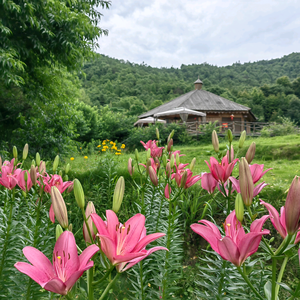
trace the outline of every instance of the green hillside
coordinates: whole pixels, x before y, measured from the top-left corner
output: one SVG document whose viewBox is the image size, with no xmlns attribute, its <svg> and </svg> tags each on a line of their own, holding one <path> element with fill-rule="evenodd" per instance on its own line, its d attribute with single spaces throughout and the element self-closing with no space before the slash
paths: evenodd
<svg viewBox="0 0 300 300">
<path fill-rule="evenodd" d="M 102 55 L 97 55 L 95 60 L 86 63 L 83 70 L 87 77 L 81 77 L 83 86 L 90 101 L 86 98 L 87 102 L 98 107 L 108 104 L 114 111 L 122 111 L 129 115 L 137 115 L 189 91 L 194 88 L 193 83 L 199 76 L 204 83 L 203 88 L 226 98 L 250 107 L 256 116 L 262 121 L 276 121 L 278 116 L 286 116 L 299 123 L 300 119 L 300 53 L 292 53 L 281 58 L 241 64 L 236 62 L 230 66 L 220 67 L 211 65 L 207 63 L 187 65 L 183 65 L 179 68 L 155 68 L 142 64 L 136 64 L 123 60 L 119 60 Z"/>
</svg>

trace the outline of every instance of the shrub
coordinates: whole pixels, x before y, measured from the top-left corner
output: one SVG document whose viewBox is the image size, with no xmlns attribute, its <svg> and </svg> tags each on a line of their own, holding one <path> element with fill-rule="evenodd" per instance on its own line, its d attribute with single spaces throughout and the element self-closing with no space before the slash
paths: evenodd
<svg viewBox="0 0 300 300">
<path fill-rule="evenodd" d="M 295 123 L 288 118 L 282 117 L 278 117 L 279 121 L 280 122 L 275 122 L 267 126 L 264 126 L 262 130 L 261 131 L 261 136 L 263 137 L 282 136 L 292 134 L 294 134 L 298 132 L 298 128 L 297 128 Z"/>
</svg>

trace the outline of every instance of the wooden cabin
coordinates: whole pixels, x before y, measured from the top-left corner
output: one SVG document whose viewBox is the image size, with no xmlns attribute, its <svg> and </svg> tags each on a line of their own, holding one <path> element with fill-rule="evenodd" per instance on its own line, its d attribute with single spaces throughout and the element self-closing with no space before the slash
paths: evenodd
<svg viewBox="0 0 300 300">
<path fill-rule="evenodd" d="M 256 121 L 256 117 L 252 113 L 250 108 L 234 102 L 212 93 L 202 89 L 203 82 L 199 78 L 194 83 L 195 89 L 147 112 L 139 116 L 140 119 L 156 115 L 156 114 L 177 108 L 182 107 L 192 110 L 204 113 L 207 116 L 202 117 L 191 115 L 188 116 L 186 123 L 196 122 L 200 124 L 217 121 L 218 125 L 222 127 L 224 130 L 230 129 L 235 133 L 239 133 L 245 129 L 250 134 L 252 124 Z M 166 118 L 167 123 L 174 122 L 179 122 L 180 120 L 177 115 L 172 118 Z"/>
</svg>

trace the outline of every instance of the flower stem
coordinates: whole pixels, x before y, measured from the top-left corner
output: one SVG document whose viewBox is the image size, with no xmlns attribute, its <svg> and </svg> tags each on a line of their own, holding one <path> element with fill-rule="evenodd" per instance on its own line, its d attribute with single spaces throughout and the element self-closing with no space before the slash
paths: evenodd
<svg viewBox="0 0 300 300">
<path fill-rule="evenodd" d="M 94 296 L 93 281 L 94 271 L 93 267 L 87 270 L 87 279 L 88 295 L 88 300 L 94 300 Z"/>
<path fill-rule="evenodd" d="M 104 281 L 111 273 L 115 266 L 111 266 L 111 268 L 107 270 L 107 271 L 103 277 L 99 280 L 98 281 L 94 281 L 92 284 L 94 285 L 92 286 L 95 286 Z"/>
<path fill-rule="evenodd" d="M 276 299 L 275 294 L 276 294 L 275 290 L 276 292 L 276 284 L 277 286 L 276 281 L 276 257 L 272 257 L 272 298 L 270 299 L 274 300 Z"/>
<path fill-rule="evenodd" d="M 289 234 L 288 234 L 283 241 L 279 247 L 274 254 L 274 256 L 278 256 L 282 254 L 283 252 L 288 246 L 293 236 Z"/>
<path fill-rule="evenodd" d="M 243 270 L 242 272 L 241 267 L 237 267 L 237 269 L 245 281 L 251 289 L 256 295 L 259 299 L 264 300 L 263 298 L 254 287 L 251 283 L 247 275 L 243 273 Z"/>
<path fill-rule="evenodd" d="M 9 216 L 7 224 L 7 228 L 6 235 L 4 243 L 4 246 L 2 252 L 2 257 L 0 267 L 0 278 L 1 278 L 4 267 L 4 264 L 9 241 L 9 236 L 11 228 L 12 220 L 13 209 L 15 197 L 15 189 L 13 189 L 12 192 L 12 199 L 10 209 Z"/>
<path fill-rule="evenodd" d="M 40 214 L 42 199 L 39 199 L 38 201 L 37 212 L 36 216 L 35 229 L 33 243 L 33 247 L 36 247 L 38 237 L 38 233 L 40 225 Z M 30 294 L 31 286 L 33 281 L 30 277 L 29 279 L 27 288 L 26 299 L 26 300 L 30 299 Z"/>
<path fill-rule="evenodd" d="M 106 288 L 99 299 L 100 300 L 108 299 L 106 297 L 106 296 L 108 292 L 111 288 L 117 279 L 120 275 L 122 273 L 117 273 L 117 274 L 112 281 L 108 284 Z"/>
<path fill-rule="evenodd" d="M 284 272 L 286 266 L 289 258 L 288 256 L 285 256 L 284 260 L 281 267 L 277 280 L 277 283 L 279 283 L 281 282 Z M 275 295 L 275 299 L 277 299 L 280 287 L 280 285 L 278 284 L 276 286 Z"/>
</svg>

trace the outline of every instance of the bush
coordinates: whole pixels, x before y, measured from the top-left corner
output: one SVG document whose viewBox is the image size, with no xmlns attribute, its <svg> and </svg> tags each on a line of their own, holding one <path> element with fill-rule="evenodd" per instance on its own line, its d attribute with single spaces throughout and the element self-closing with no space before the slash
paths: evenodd
<svg viewBox="0 0 300 300">
<path fill-rule="evenodd" d="M 148 127 L 140 128 L 133 128 L 128 139 L 121 141 L 126 144 L 126 148 L 132 150 L 136 148 L 138 149 L 142 149 L 142 145 L 141 145 L 140 141 L 156 140 L 156 126 L 159 130 L 160 134 L 160 141 L 166 141 L 168 136 L 173 129 L 175 133 L 173 137 L 174 143 L 181 144 L 186 144 L 191 142 L 192 138 L 187 132 L 185 126 L 174 123 L 169 124 L 158 124 L 152 125 L 151 123 Z"/>
<path fill-rule="evenodd" d="M 217 126 L 218 121 L 214 121 L 216 122 L 210 122 L 206 124 L 201 125 L 199 126 L 202 133 L 199 137 L 199 140 L 205 142 L 211 142 L 211 139 L 213 130 L 216 130 L 218 132 L 221 127 L 222 126 Z"/>
<path fill-rule="evenodd" d="M 264 126 L 262 130 L 261 131 L 261 136 L 264 137 L 281 136 L 298 133 L 298 129 L 295 123 L 288 118 L 282 117 L 278 117 L 279 121 L 280 122 L 275 122 L 267 126 Z"/>
</svg>

